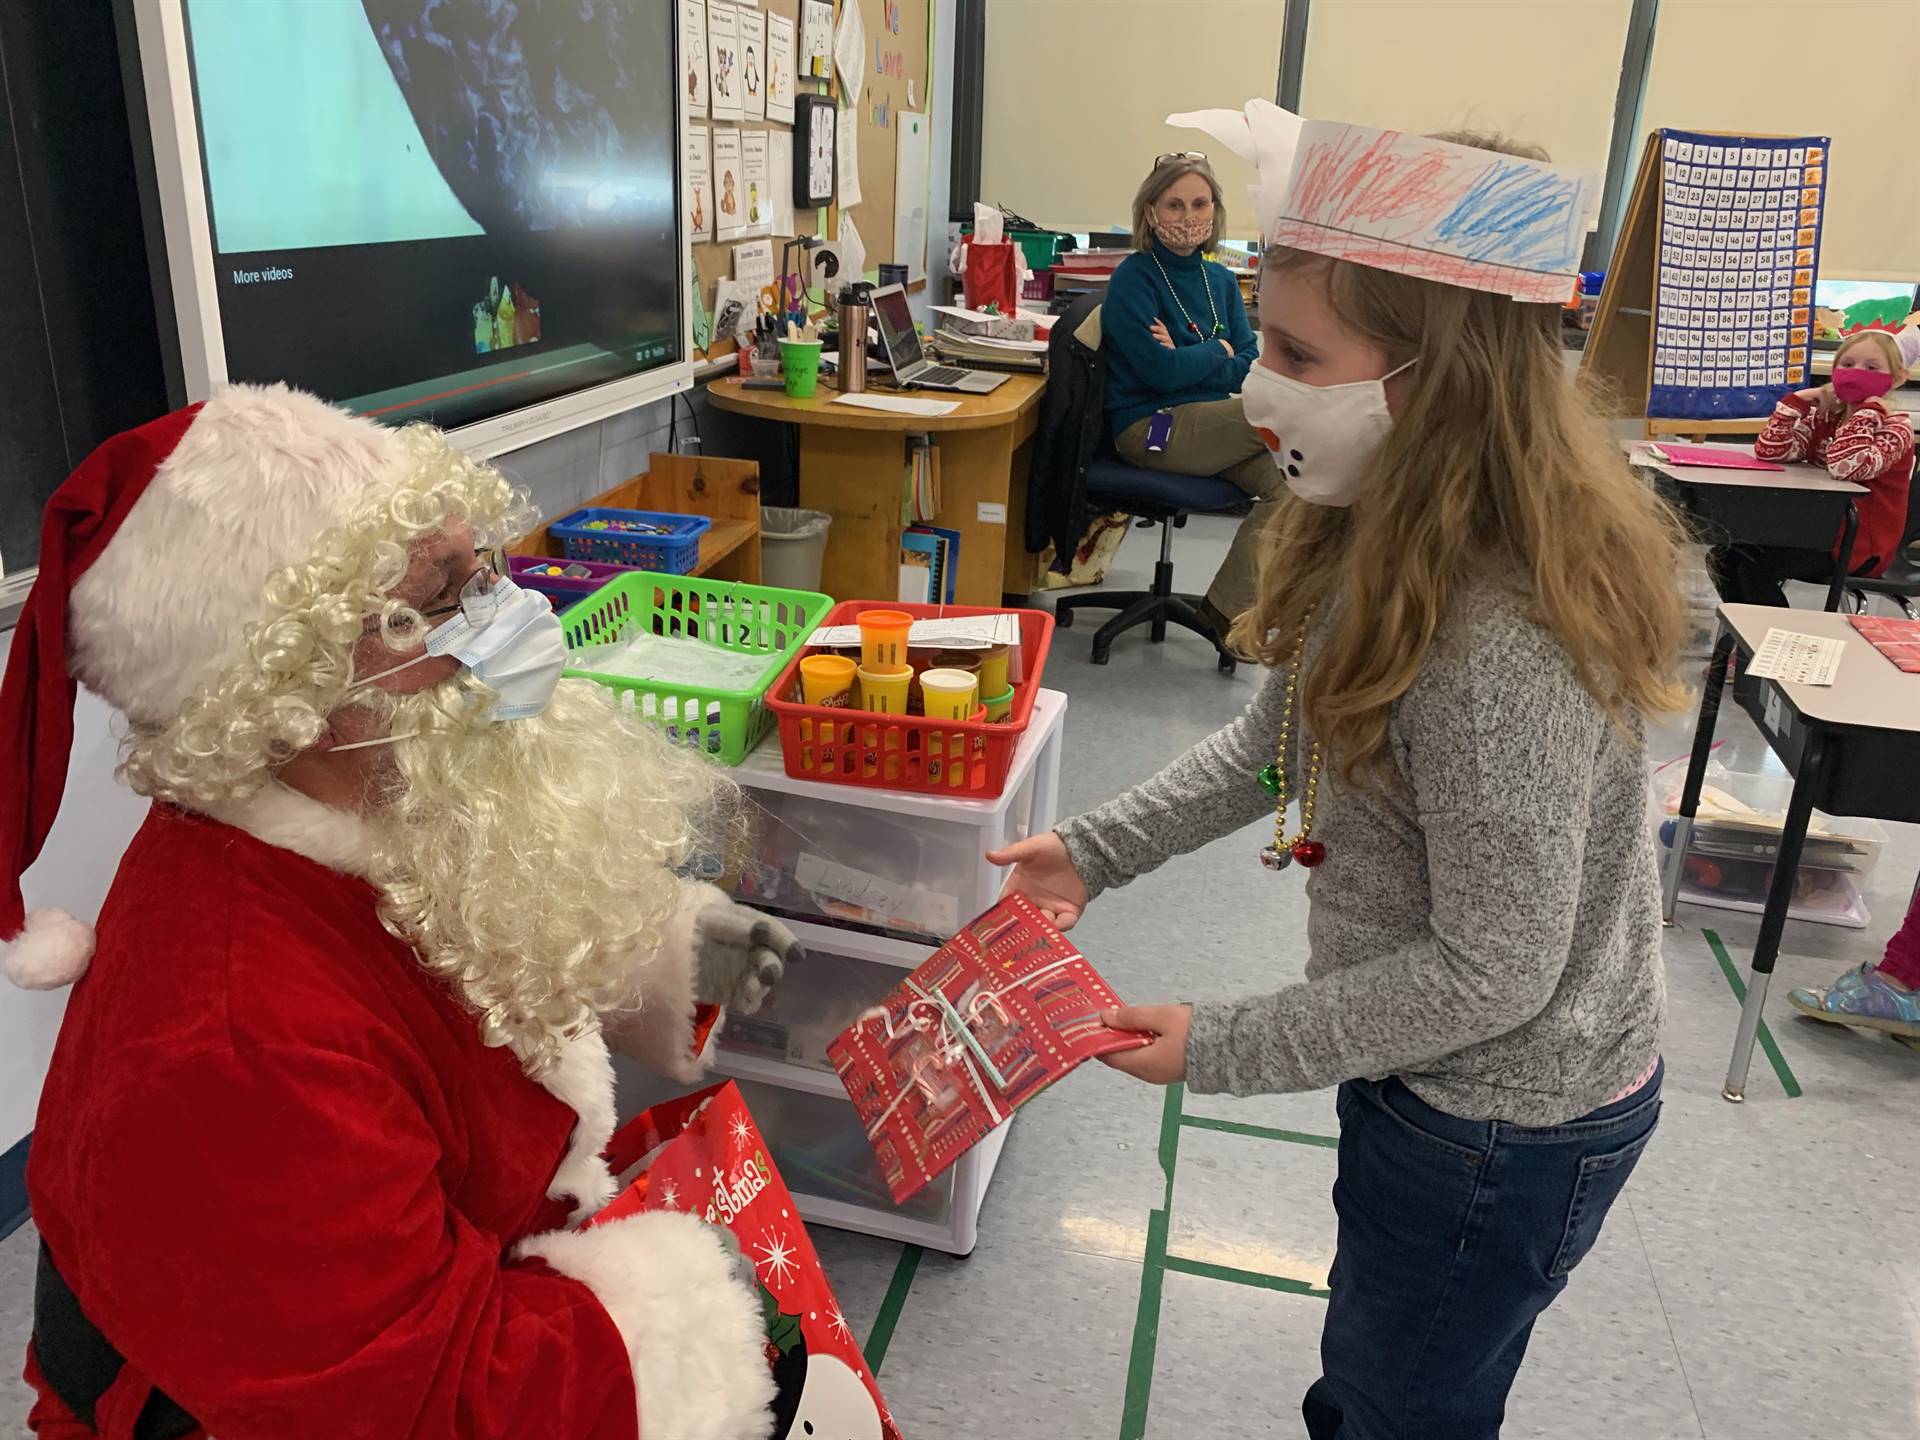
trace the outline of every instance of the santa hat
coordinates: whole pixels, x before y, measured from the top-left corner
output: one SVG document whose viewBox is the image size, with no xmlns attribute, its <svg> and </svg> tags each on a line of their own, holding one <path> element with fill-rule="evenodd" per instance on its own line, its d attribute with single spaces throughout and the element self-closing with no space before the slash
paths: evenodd
<svg viewBox="0 0 1920 1440">
<path fill-rule="evenodd" d="M 208 400 L 112 438 L 93 452 L 55 493 L 45 509 L 38 572 L 12 640 L 0 700 L 0 753 L 16 756 L 0 783 L 0 964 L 14 984 L 51 989 L 77 980 L 93 954 L 92 927 L 59 910 L 25 911 L 20 881 L 52 829 L 67 777 L 77 680 L 139 723 L 164 724 L 197 689 L 243 655 L 247 623 L 263 615 L 267 577 L 310 554 L 321 531 L 342 521 L 372 485 L 393 478 L 405 452 L 397 434 L 283 386 L 231 386 Z"/>
</svg>

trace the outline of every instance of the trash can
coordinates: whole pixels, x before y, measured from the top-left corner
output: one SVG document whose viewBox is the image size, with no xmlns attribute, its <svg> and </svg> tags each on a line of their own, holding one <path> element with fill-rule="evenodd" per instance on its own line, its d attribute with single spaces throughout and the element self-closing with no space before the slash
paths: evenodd
<svg viewBox="0 0 1920 1440">
<path fill-rule="evenodd" d="M 767 585 L 810 592 L 820 592 L 824 556 L 831 520 L 827 513 L 809 509 L 763 506 L 760 513 L 762 541 L 762 580 Z"/>
</svg>

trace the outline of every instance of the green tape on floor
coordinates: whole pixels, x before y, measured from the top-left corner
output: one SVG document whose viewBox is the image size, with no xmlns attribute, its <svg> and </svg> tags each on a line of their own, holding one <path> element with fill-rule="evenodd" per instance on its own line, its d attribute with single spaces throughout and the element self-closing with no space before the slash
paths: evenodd
<svg viewBox="0 0 1920 1440">
<path fill-rule="evenodd" d="M 922 1246 L 907 1244 L 903 1249 L 863 1351 L 868 1368 L 878 1376 L 923 1254 Z"/>
<path fill-rule="evenodd" d="M 1291 1131 L 1200 1116 L 1183 1116 L 1182 1124 L 1189 1128 L 1203 1129 L 1280 1142 L 1333 1149 L 1338 1148 L 1338 1137 Z"/>
<path fill-rule="evenodd" d="M 1763 1017 L 1758 1023 L 1757 1040 L 1772 1067 L 1788 1098 L 1799 1098 L 1803 1091 L 1772 1035 Z M 1744 1006 L 1747 993 L 1746 985 L 1716 931 L 1709 929 L 1702 932 L 1714 954 L 1721 970 L 1738 1002 Z"/>
<path fill-rule="evenodd" d="M 1195 1260 L 1175 1255 L 1167 1255 L 1164 1260 L 1164 1270 L 1256 1288 L 1321 1299 L 1328 1298 L 1330 1292 L 1309 1282 Z"/>
<path fill-rule="evenodd" d="M 1162 1291 L 1184 1097 L 1184 1085 L 1177 1083 L 1166 1087 L 1157 1151 L 1164 1176 L 1164 1205 L 1150 1212 L 1142 1266 L 1140 1294 L 1130 1351 L 1119 1440 L 1144 1440 L 1156 1355 Z"/>
<path fill-rule="evenodd" d="M 1130 1351 L 1119 1440 L 1144 1440 L 1156 1354 L 1165 1264 L 1165 1254 L 1170 1218 L 1166 1209 L 1150 1212 L 1146 1248 L 1142 1268 L 1140 1293 Z"/>
</svg>

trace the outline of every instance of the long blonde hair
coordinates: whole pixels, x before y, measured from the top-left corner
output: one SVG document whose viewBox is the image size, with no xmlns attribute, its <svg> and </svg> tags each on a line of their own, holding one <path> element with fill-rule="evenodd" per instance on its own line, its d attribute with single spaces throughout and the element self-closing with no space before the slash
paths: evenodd
<svg viewBox="0 0 1920 1440">
<path fill-rule="evenodd" d="M 1558 309 L 1294 251 L 1269 249 L 1265 275 L 1298 274 L 1319 279 L 1338 318 L 1399 365 L 1417 356 L 1408 402 L 1372 461 L 1363 503 L 1348 510 L 1287 499 L 1263 539 L 1258 601 L 1234 626 L 1232 642 L 1270 665 L 1286 664 L 1315 605 L 1336 594 L 1344 601 L 1303 685 L 1313 731 L 1350 784 L 1384 760 L 1391 706 L 1413 683 L 1439 628 L 1468 581 L 1483 573 L 1510 584 L 1563 645 L 1582 684 L 1616 721 L 1672 709 L 1678 704 L 1677 662 L 1684 617 L 1675 577 L 1683 529 L 1670 507 L 1630 471 L 1614 438 L 1565 376 Z M 1481 137 L 1447 134 L 1436 138 L 1512 153 L 1537 154 Z"/>
</svg>

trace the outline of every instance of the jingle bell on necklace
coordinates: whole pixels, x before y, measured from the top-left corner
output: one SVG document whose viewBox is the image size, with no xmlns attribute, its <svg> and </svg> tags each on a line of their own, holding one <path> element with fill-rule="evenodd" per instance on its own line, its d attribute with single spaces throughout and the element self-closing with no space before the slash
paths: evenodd
<svg viewBox="0 0 1920 1440">
<path fill-rule="evenodd" d="M 1274 840 L 1260 851 L 1260 863 L 1270 871 L 1284 870 L 1296 863 L 1307 869 L 1319 866 L 1328 857 L 1325 843 L 1311 838 L 1322 758 L 1318 742 L 1310 746 L 1305 787 L 1301 802 L 1301 828 L 1290 840 L 1285 833 L 1287 807 L 1290 799 L 1286 765 L 1291 746 L 1298 678 L 1307 630 L 1312 618 L 1310 611 L 1303 624 L 1288 666 L 1288 679 L 1276 759 L 1261 768 L 1256 777 L 1260 786 L 1276 803 Z"/>
</svg>

